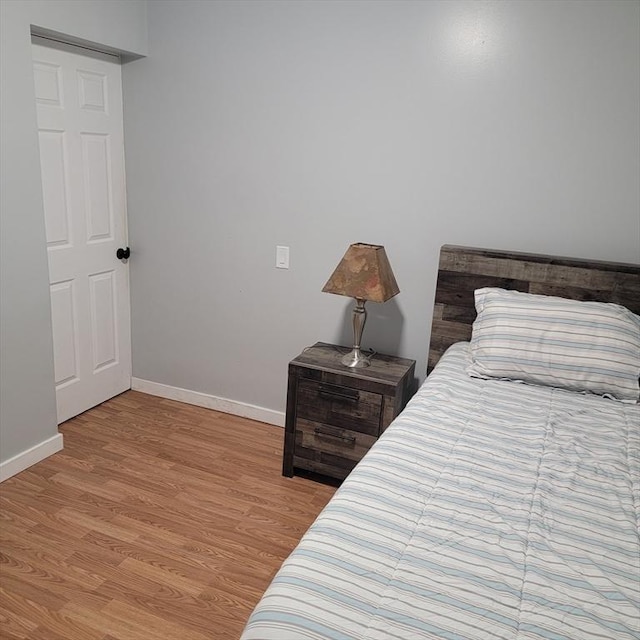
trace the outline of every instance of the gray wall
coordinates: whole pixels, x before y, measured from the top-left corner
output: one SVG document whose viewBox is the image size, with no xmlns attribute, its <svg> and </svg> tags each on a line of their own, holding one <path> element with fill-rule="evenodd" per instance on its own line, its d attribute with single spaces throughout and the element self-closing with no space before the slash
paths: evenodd
<svg viewBox="0 0 640 640">
<path fill-rule="evenodd" d="M 321 340 L 349 343 L 349 301 L 319 291 L 350 241 L 384 243 L 403 292 L 386 305 L 371 305 L 364 345 L 418 359 L 423 375 L 438 248 L 444 242 L 630 261 L 640 260 L 638 2 L 559 3 L 265 2 L 150 2 L 148 9 L 150 58 L 124 65 L 126 139 L 132 262 L 134 374 L 139 377 L 282 411 L 286 363 L 305 345 Z M 30 52 L 29 26 L 135 54 L 147 53 L 146 2 L 139 0 L 0 2 L 1 49 L 0 280 L 0 463 L 56 434 L 47 269 Z M 291 246 L 291 270 L 274 269 L 276 243 Z"/>
<path fill-rule="evenodd" d="M 1 47 L 0 57 L 1 71 L 0 104 L 2 152 L 0 166 L 0 314 L 0 463 L 49 439 L 57 433 L 48 275 L 31 55 L 30 26 L 78 39 L 137 54 L 146 54 L 146 3 L 138 1 L 108 0 L 79 2 L 51 0 L 20 2 L 4 0 L 0 3 Z"/>
<path fill-rule="evenodd" d="M 371 304 L 363 345 L 417 359 L 420 377 L 424 374 L 439 246 L 448 243 L 625 261 L 640 261 L 639 2 L 272 2 L 154 2 L 149 5 L 149 57 L 124 67 L 126 151 L 132 267 L 133 376 L 283 411 L 287 364 L 303 347 L 319 340 L 349 343 L 350 301 L 320 290 L 350 242 L 384 243 L 402 292 L 386 305 Z M 291 269 L 274 269 L 276 243 L 291 246 Z"/>
</svg>

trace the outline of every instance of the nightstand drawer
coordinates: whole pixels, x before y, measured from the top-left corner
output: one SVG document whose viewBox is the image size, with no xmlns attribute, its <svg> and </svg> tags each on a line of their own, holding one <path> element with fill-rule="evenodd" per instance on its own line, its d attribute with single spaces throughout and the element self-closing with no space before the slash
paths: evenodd
<svg viewBox="0 0 640 640">
<path fill-rule="evenodd" d="M 328 425 L 332 425 L 376 436 L 379 434 L 382 405 L 382 395 L 339 385 L 303 379 L 299 382 L 297 402 L 297 417 Z"/>
<path fill-rule="evenodd" d="M 294 465 L 309 470 L 327 474 L 336 477 L 345 477 L 353 468 L 375 442 L 378 438 L 363 433 L 303 419 L 298 419 L 296 423 Z"/>
</svg>

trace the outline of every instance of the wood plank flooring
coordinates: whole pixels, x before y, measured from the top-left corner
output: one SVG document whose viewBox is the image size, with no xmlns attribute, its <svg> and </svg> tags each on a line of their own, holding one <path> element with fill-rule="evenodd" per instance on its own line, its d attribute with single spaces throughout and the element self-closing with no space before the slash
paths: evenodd
<svg viewBox="0 0 640 640">
<path fill-rule="evenodd" d="M 281 477 L 283 429 L 270 425 L 129 391 L 63 424 L 65 450 L 0 484 L 0 638 L 7 640 L 237 640 L 250 613 L 278 568 L 336 489 L 301 477 Z"/>
</svg>

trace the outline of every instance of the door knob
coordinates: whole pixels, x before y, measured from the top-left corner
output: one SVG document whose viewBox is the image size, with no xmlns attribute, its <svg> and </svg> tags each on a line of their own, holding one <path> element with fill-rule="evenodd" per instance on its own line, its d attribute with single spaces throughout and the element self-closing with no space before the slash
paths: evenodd
<svg viewBox="0 0 640 640">
<path fill-rule="evenodd" d="M 131 248 L 127 247 L 125 249 L 121 248 L 118 248 L 116 254 L 117 258 L 121 260 L 127 260 L 130 256 L 130 249 Z"/>
</svg>

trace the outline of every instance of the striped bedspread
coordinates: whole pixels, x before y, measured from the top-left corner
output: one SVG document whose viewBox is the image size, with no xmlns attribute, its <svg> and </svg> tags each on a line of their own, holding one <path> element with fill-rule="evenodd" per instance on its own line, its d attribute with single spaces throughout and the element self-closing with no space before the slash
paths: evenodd
<svg viewBox="0 0 640 640">
<path fill-rule="evenodd" d="M 241 640 L 366 639 L 514 639 L 637 640 L 640 636 L 640 407 L 573 392 L 508 382 L 471 379 L 463 371 L 469 360 L 467 343 L 452 346 L 425 384 L 345 482 L 282 567 L 249 620 Z"/>
</svg>

